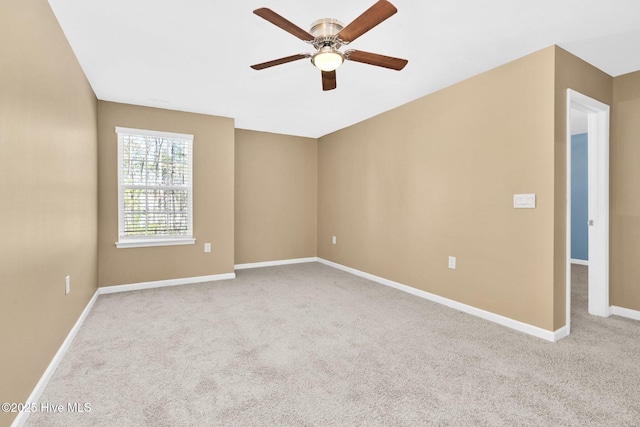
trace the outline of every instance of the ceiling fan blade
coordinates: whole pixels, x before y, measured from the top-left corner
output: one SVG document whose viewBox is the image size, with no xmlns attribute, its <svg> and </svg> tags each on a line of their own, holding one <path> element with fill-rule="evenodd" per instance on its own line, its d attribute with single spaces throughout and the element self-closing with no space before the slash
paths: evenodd
<svg viewBox="0 0 640 427">
<path fill-rule="evenodd" d="M 379 0 L 372 6 L 344 28 L 337 34 L 337 38 L 347 43 L 351 42 L 390 17 L 396 13 L 397 9 L 389 2 L 385 0 Z"/>
<path fill-rule="evenodd" d="M 364 63 L 376 66 L 383 67 L 395 70 L 402 70 L 407 64 L 409 60 L 386 56 L 378 54 L 355 50 L 349 50 L 345 52 L 344 58 L 348 60 Z"/>
<path fill-rule="evenodd" d="M 322 80 L 323 90 L 326 91 L 335 89 L 337 87 L 336 74 L 335 70 L 333 71 L 322 71 Z"/>
<path fill-rule="evenodd" d="M 252 65 L 250 66 L 255 70 L 260 70 L 282 64 L 310 57 L 310 54 L 297 54 L 290 56 L 281 58 L 266 62 L 258 64 Z"/>
<path fill-rule="evenodd" d="M 295 36 L 304 41 L 310 42 L 314 40 L 314 36 L 299 27 L 278 14 L 267 8 L 260 8 L 253 11 L 253 13 L 259 16 Z"/>
</svg>

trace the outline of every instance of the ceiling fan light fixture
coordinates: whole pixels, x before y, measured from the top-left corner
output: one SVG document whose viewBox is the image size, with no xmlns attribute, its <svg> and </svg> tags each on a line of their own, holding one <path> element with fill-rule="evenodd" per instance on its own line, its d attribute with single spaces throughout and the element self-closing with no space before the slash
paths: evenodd
<svg viewBox="0 0 640 427">
<path fill-rule="evenodd" d="M 341 52 L 329 46 L 325 46 L 319 50 L 312 56 L 311 61 L 313 65 L 322 71 L 330 72 L 336 70 L 344 62 L 344 58 Z"/>
</svg>

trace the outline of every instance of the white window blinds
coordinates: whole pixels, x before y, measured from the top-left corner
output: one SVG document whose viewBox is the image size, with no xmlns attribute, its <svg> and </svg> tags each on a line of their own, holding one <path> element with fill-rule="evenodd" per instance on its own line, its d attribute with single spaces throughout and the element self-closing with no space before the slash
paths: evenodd
<svg viewBox="0 0 640 427">
<path fill-rule="evenodd" d="M 193 135 L 171 133 L 118 127 L 116 131 L 118 135 L 119 219 L 119 238 L 118 247 L 144 246 L 194 243 L 192 217 L 192 155 Z"/>
</svg>

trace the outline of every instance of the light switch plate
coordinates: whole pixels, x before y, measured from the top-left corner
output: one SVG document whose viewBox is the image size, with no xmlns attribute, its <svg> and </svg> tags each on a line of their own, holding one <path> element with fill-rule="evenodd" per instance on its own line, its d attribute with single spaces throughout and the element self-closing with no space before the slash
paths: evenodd
<svg viewBox="0 0 640 427">
<path fill-rule="evenodd" d="M 536 207 L 536 196 L 535 192 L 530 194 L 514 194 L 514 208 L 519 208 L 532 209 Z"/>
</svg>

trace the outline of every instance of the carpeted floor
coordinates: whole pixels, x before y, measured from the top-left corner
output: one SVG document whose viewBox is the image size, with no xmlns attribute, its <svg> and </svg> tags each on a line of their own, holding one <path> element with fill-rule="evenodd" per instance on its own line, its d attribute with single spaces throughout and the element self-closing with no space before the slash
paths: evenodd
<svg viewBox="0 0 640 427">
<path fill-rule="evenodd" d="M 572 335 L 553 344 L 317 263 L 295 265 L 238 271 L 236 280 L 100 296 L 39 401 L 65 405 L 64 413 L 35 413 L 29 419 L 26 426 L 379 426 L 473 426 L 640 426 L 640 323 L 615 316 L 606 319 L 589 316 L 586 311 L 586 267 L 574 266 Z M 90 412 L 67 413 L 67 402 L 90 403 Z"/>
</svg>

